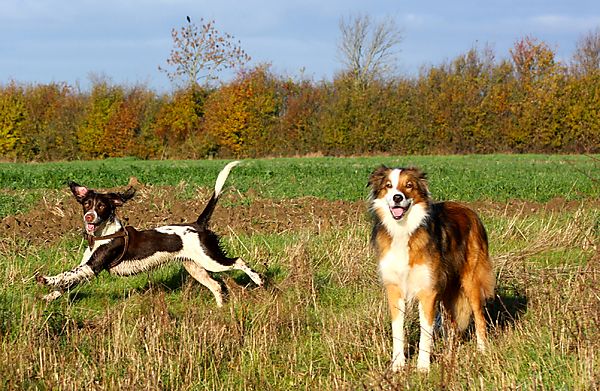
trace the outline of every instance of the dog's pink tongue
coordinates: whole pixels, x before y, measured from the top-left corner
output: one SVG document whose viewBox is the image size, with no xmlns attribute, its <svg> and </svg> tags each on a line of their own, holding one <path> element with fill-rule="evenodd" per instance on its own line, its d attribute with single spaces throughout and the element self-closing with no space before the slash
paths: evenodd
<svg viewBox="0 0 600 391">
<path fill-rule="evenodd" d="M 399 207 L 393 207 L 392 209 L 391 207 L 391 212 L 394 218 L 399 219 L 402 217 L 405 211 L 403 208 Z"/>
<path fill-rule="evenodd" d="M 94 224 L 86 224 L 86 228 L 87 232 L 91 234 L 94 233 L 95 229 L 95 228 Z"/>
</svg>

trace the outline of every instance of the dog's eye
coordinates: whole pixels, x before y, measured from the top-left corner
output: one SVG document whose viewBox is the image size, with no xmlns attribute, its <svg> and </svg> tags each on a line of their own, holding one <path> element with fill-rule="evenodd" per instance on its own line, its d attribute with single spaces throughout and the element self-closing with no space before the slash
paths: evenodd
<svg viewBox="0 0 600 391">
<path fill-rule="evenodd" d="M 84 206 L 87 208 L 89 208 L 91 206 L 91 202 L 92 201 L 88 200 L 84 202 Z"/>
<path fill-rule="evenodd" d="M 100 211 L 102 210 L 106 207 L 105 206 L 103 203 L 99 203 L 97 207 L 99 211 L 100 209 Z"/>
<path fill-rule="evenodd" d="M 408 189 L 412 189 L 414 187 L 413 183 L 409 181 L 410 182 L 407 182 L 405 187 Z"/>
<path fill-rule="evenodd" d="M 385 187 L 389 189 L 393 187 L 391 183 L 392 182 L 387 182 L 385 186 Z"/>
</svg>

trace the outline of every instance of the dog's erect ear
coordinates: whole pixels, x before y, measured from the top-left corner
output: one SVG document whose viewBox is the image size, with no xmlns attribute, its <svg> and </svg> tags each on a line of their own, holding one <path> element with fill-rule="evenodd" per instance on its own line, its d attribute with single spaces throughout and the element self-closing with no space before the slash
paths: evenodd
<svg viewBox="0 0 600 391">
<path fill-rule="evenodd" d="M 112 204 L 116 207 L 122 206 L 123 204 L 133 198 L 136 192 L 135 188 L 129 187 L 125 192 L 121 193 L 109 193 L 108 195 L 110 198 Z"/>
<path fill-rule="evenodd" d="M 81 186 L 73 181 L 69 181 L 69 186 L 73 194 L 76 198 L 78 202 L 81 202 L 86 196 L 90 191 L 87 187 L 83 186 Z"/>
<path fill-rule="evenodd" d="M 390 168 L 384 165 L 381 165 L 373 171 L 370 175 L 368 180 L 367 187 L 371 187 L 374 190 L 379 188 L 380 187 L 387 176 Z"/>
</svg>

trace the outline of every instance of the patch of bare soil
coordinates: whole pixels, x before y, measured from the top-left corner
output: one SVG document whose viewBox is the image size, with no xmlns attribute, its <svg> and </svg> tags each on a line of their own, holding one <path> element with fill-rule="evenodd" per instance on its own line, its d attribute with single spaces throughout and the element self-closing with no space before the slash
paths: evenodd
<svg viewBox="0 0 600 391">
<path fill-rule="evenodd" d="M 357 224 L 363 224 L 369 221 L 366 201 L 351 202 L 343 201 L 330 201 L 310 197 L 288 200 L 257 199 L 250 195 L 230 192 L 222 196 L 211 221 L 212 228 L 217 232 L 226 235 L 232 233 L 282 233 L 295 230 L 310 230 L 318 234 L 321 230 L 338 229 Z M 25 240 L 34 244 L 53 243 L 71 235 L 76 236 L 82 232 L 82 209 L 67 190 L 51 193 L 26 213 L 5 217 L 0 223 L 0 238 L 11 238 Z M 203 209 L 210 196 L 208 191 L 199 192 L 194 200 L 180 200 L 175 195 L 182 190 L 176 187 L 147 187 L 141 186 L 138 190 L 136 197 L 119 210 L 118 214 L 122 221 L 139 229 L 145 229 L 170 224 L 194 221 Z M 544 211 L 556 212 L 581 208 L 581 203 L 557 198 L 545 204 L 520 201 L 510 201 L 506 203 L 478 202 L 469 205 L 482 214 L 525 215 Z M 600 208 L 600 201 L 591 206 Z"/>
<path fill-rule="evenodd" d="M 214 231 L 226 235 L 232 233 L 283 233 L 294 230 L 309 229 L 317 233 L 323 230 L 340 228 L 368 220 L 365 202 L 328 201 L 310 197 L 288 200 L 253 199 L 242 195 L 226 194 L 221 197 L 211 220 L 211 226 Z M 68 192 L 64 191 L 45 198 L 26 213 L 6 217 L 0 221 L 0 238 L 9 238 L 22 239 L 36 244 L 56 242 L 70 235 L 77 235 L 83 232 L 82 208 Z M 183 200 L 176 198 L 179 188 L 148 188 L 139 189 L 135 197 L 118 210 L 118 217 L 126 224 L 141 229 L 145 229 L 169 224 L 195 221 L 210 197 L 210 192 L 199 193 L 195 200 Z"/>
<path fill-rule="evenodd" d="M 600 200 L 574 201 L 568 201 L 561 197 L 556 197 L 545 203 L 517 200 L 510 200 L 506 202 L 496 202 L 480 201 L 467 204 L 476 211 L 483 213 L 494 214 L 501 214 L 510 216 L 515 214 L 528 215 L 543 212 L 557 213 L 565 211 L 572 211 L 583 208 L 600 209 Z"/>
</svg>

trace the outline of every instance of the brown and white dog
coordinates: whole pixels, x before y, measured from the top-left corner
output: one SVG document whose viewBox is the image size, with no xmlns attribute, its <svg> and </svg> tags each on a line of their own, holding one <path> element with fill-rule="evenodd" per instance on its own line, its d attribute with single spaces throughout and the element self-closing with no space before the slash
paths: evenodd
<svg viewBox="0 0 600 391">
<path fill-rule="evenodd" d="M 83 220 L 89 245 L 80 264 L 73 269 L 54 276 L 38 276 L 37 281 L 56 290 L 43 297 L 49 301 L 58 298 L 64 290 L 71 288 L 83 281 L 88 280 L 105 270 L 115 275 L 124 276 L 136 274 L 162 265 L 172 260 L 181 261 L 185 269 L 199 282 L 211 290 L 219 307 L 223 302 L 221 285 L 211 277 L 207 271 L 220 272 L 235 269 L 244 271 L 258 286 L 262 284 L 261 278 L 245 264 L 241 258 L 231 258 L 226 256 L 220 245 L 218 236 L 208 228 L 209 221 L 229 173 L 239 162 L 235 161 L 226 165 L 219 174 L 216 181 L 214 192 L 205 208 L 194 223 L 163 226 L 158 228 L 140 231 L 130 226 L 125 227 L 116 215 L 116 208 L 121 206 L 134 196 L 135 191 L 131 188 L 124 193 L 99 193 L 71 181 L 70 187 L 74 196 L 83 207 Z"/>
<path fill-rule="evenodd" d="M 392 360 L 392 370 L 397 371 L 405 365 L 404 345 L 405 341 L 404 320 L 407 306 L 415 297 L 419 303 L 420 338 L 417 368 L 426 372 L 429 368 L 433 341 L 434 321 L 440 301 L 450 316 L 451 323 L 463 331 L 468 325 L 472 314 L 474 314 L 477 344 L 481 351 L 485 350 L 486 328 L 483 307 L 485 300 L 493 296 L 495 279 L 488 253 L 487 235 L 484 226 L 474 211 L 455 202 L 432 202 L 425 174 L 417 168 L 392 168 L 381 166 L 371 173 L 368 184 L 371 188 L 370 207 L 374 221 L 371 240 L 379 262 L 379 273 L 386 292 L 392 320 L 393 353 Z"/>
</svg>

